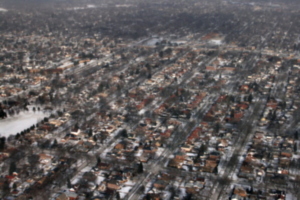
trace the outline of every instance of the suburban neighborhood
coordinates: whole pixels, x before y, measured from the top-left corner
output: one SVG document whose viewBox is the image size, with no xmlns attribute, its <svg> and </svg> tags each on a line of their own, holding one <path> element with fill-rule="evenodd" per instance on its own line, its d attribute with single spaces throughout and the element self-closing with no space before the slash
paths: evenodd
<svg viewBox="0 0 300 200">
<path fill-rule="evenodd" d="M 0 47 L 0 199 L 99 200 L 119 199 L 146 200 L 228 199 L 233 200 L 257 199 L 266 200 L 292 200 L 300 198 L 300 148 L 299 129 L 300 112 L 299 85 L 300 81 L 299 24 L 297 20 L 286 21 L 300 14 L 293 2 L 268 4 L 260 1 L 250 4 L 221 0 L 222 10 L 217 1 L 189 2 L 175 1 L 171 4 L 168 0 L 151 2 L 132 0 L 124 2 L 115 0 L 110 2 L 76 2 L 72 5 L 62 2 L 37 3 L 42 12 L 21 3 L 14 5 L 5 1 L 0 6 Z M 184 24 L 183 19 L 192 20 L 197 9 L 202 9 L 200 19 L 205 20 L 201 26 L 195 20 L 195 29 Z M 167 19 L 170 13 L 174 13 L 170 21 L 154 22 L 158 18 Z M 235 20 L 242 25 L 233 30 Z M 235 15 L 228 15 L 233 10 Z M 50 5 L 59 7 L 45 7 Z"/>
</svg>

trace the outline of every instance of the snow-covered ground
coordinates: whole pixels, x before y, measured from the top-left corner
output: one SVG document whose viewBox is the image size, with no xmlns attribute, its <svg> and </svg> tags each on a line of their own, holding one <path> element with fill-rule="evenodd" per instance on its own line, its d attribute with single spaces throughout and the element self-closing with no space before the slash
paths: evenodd
<svg viewBox="0 0 300 200">
<path fill-rule="evenodd" d="M 286 196 L 286 200 L 296 200 L 297 198 L 291 194 L 289 193 L 287 193 Z"/>
<path fill-rule="evenodd" d="M 79 181 L 82 177 L 85 172 L 87 172 L 91 171 L 92 167 L 88 166 L 85 167 L 76 175 L 71 179 L 71 184 L 73 184 L 73 185 L 78 183 Z"/>
<path fill-rule="evenodd" d="M 146 42 L 147 47 L 148 46 L 155 46 L 157 42 L 158 43 L 162 41 L 162 38 L 152 38 L 150 39 Z"/>
<path fill-rule="evenodd" d="M 122 7 L 120 8 L 124 7 L 125 8 L 132 7 L 135 5 L 129 4 L 118 4 L 114 6 L 117 7 Z"/>
<path fill-rule="evenodd" d="M 165 149 L 160 147 L 159 147 L 156 152 L 156 157 L 157 157 L 161 156 L 163 152 Z"/>
<path fill-rule="evenodd" d="M 96 8 L 96 6 L 92 4 L 89 4 L 88 3 L 87 8 Z"/>
<path fill-rule="evenodd" d="M 0 6 L 0 12 L 6 12 L 7 10 L 8 9 L 2 8 Z"/>
<path fill-rule="evenodd" d="M 139 115 L 143 115 L 146 111 L 146 109 L 141 109 L 138 113 Z"/>
<path fill-rule="evenodd" d="M 80 10 L 94 8 L 98 7 L 92 4 L 89 4 L 84 7 L 79 7 L 67 8 L 67 10 Z"/>
<path fill-rule="evenodd" d="M 125 198 L 125 196 L 129 193 L 132 188 L 132 186 L 126 186 L 122 187 L 119 191 L 120 197 L 121 199 Z"/>
<path fill-rule="evenodd" d="M 222 44 L 222 40 L 220 39 L 215 39 L 208 41 L 211 43 L 209 44 L 217 45 L 221 45 Z"/>
<path fill-rule="evenodd" d="M 47 116 L 47 113 L 41 112 L 42 111 L 37 112 L 33 112 L 29 111 L 31 112 L 21 112 L 20 114 L 12 116 L 7 117 L 9 118 L 4 119 L 0 119 L 0 134 L 1 138 L 3 136 L 8 137 L 8 136 L 16 134 L 26 129 L 32 127 L 30 126 L 35 125 L 45 117 Z"/>
<path fill-rule="evenodd" d="M 97 175 L 96 184 L 99 185 L 105 180 L 105 177 L 99 175 L 98 177 Z"/>
</svg>

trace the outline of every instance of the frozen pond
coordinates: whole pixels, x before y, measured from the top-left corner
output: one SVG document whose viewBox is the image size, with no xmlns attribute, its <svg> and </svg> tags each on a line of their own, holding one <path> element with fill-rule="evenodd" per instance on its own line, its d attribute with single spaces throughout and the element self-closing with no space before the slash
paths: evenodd
<svg viewBox="0 0 300 200">
<path fill-rule="evenodd" d="M 7 117 L 9 118 L 4 119 L 0 119 L 0 137 L 4 137 L 3 136 L 7 137 L 10 135 L 14 135 L 26 129 L 32 127 L 30 126 L 35 125 L 45 117 L 49 116 L 48 115 L 48 114 L 41 111 L 33 112 L 34 111 L 29 111 L 27 112 L 21 112 L 20 114 L 12 116 Z"/>
<path fill-rule="evenodd" d="M 211 43 L 209 44 L 218 45 L 222 45 L 222 40 L 220 39 L 215 39 L 208 41 Z"/>
<path fill-rule="evenodd" d="M 148 46 L 155 46 L 157 42 L 158 43 L 162 41 L 162 39 L 160 38 L 153 38 L 149 40 L 146 42 L 147 47 Z"/>
</svg>

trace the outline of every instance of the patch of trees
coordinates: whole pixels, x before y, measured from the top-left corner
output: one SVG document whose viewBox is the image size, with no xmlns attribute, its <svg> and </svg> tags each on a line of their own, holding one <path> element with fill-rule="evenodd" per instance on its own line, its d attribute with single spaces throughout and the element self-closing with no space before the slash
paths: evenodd
<svg viewBox="0 0 300 200">
<path fill-rule="evenodd" d="M 205 152 L 206 152 L 208 148 L 207 145 L 203 144 L 202 144 L 199 150 L 196 159 L 195 157 L 195 162 L 199 162 L 201 160 L 200 157 L 201 156 L 203 156 Z"/>
<path fill-rule="evenodd" d="M 144 171 L 142 162 L 141 161 L 138 165 L 137 163 L 137 173 L 143 173 Z"/>
<path fill-rule="evenodd" d="M 122 129 L 119 133 L 121 137 L 127 138 L 128 136 L 127 130 L 126 129 Z"/>
<path fill-rule="evenodd" d="M 95 56 L 91 53 L 86 53 L 84 52 L 80 54 L 80 57 L 84 59 L 93 59 Z"/>
<path fill-rule="evenodd" d="M 4 110 L 0 109 L 0 118 L 2 119 L 7 118 L 7 114 L 8 113 L 4 112 Z"/>
<path fill-rule="evenodd" d="M 2 102 L 2 104 L 8 106 L 8 107 L 17 106 L 19 105 L 19 102 L 12 100 L 6 100 Z"/>
<path fill-rule="evenodd" d="M 17 171 L 16 163 L 15 162 L 11 162 L 10 164 L 9 171 L 9 175 L 11 175 L 15 172 Z"/>
<path fill-rule="evenodd" d="M 0 140 L 0 151 L 4 149 L 5 148 L 6 138 L 5 137 L 1 137 Z"/>
</svg>

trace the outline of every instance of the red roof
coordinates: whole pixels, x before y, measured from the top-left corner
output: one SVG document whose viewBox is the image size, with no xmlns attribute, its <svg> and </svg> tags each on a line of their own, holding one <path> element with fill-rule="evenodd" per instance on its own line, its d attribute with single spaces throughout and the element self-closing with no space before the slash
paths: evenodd
<svg viewBox="0 0 300 200">
<path fill-rule="evenodd" d="M 243 112 L 237 112 L 239 113 L 234 113 L 234 118 L 237 119 L 241 119 L 243 116 Z"/>
<path fill-rule="evenodd" d="M 14 176 L 6 175 L 5 178 L 11 180 L 15 178 Z"/>
<path fill-rule="evenodd" d="M 226 100 L 227 95 L 222 95 L 218 98 L 217 102 L 219 103 L 224 101 L 225 100 Z"/>
<path fill-rule="evenodd" d="M 241 109 L 245 109 L 243 110 L 248 109 L 249 106 L 246 104 L 238 104 L 237 107 Z"/>
<path fill-rule="evenodd" d="M 196 127 L 192 132 L 188 138 L 187 140 L 189 141 L 199 138 L 200 133 L 202 132 L 202 128 L 200 127 Z"/>
</svg>

